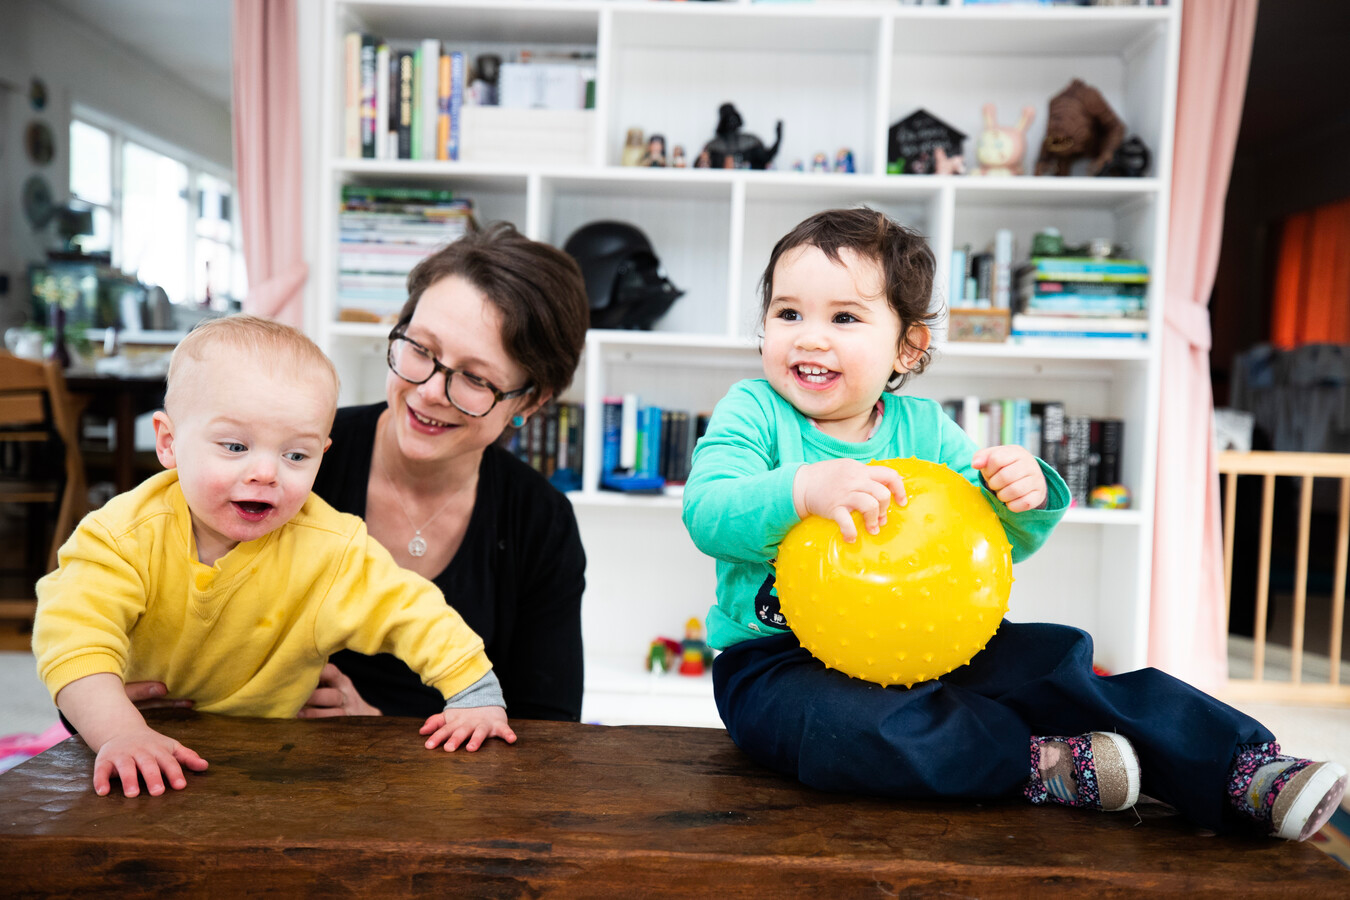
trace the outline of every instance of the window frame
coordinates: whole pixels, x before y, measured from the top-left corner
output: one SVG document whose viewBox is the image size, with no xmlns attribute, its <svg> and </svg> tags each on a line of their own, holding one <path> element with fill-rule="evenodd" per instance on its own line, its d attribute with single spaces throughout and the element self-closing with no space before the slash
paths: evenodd
<svg viewBox="0 0 1350 900">
<path fill-rule="evenodd" d="M 197 270 L 203 262 L 196 258 L 197 228 L 201 207 L 199 176 L 204 174 L 229 185 L 231 196 L 230 208 L 231 236 L 229 243 L 232 265 L 228 277 L 230 292 L 225 296 L 212 295 L 213 307 L 223 308 L 230 302 L 240 302 L 244 298 L 235 283 L 235 270 L 247 268 L 243 266 L 238 184 L 233 171 L 114 117 L 76 102 L 71 108 L 70 125 L 77 121 L 109 134 L 110 198 L 109 204 L 95 203 L 71 193 L 72 198 L 91 207 L 108 210 L 110 219 L 110 249 L 112 265 L 120 269 L 124 263 L 124 182 L 123 161 L 125 144 L 132 143 L 186 166 L 187 174 L 186 219 L 184 223 L 184 283 L 189 292 L 195 290 Z M 177 305 L 192 305 L 200 303 L 201 297 L 185 296 L 169 299 Z M 74 163 L 72 154 L 67 173 Z"/>
</svg>

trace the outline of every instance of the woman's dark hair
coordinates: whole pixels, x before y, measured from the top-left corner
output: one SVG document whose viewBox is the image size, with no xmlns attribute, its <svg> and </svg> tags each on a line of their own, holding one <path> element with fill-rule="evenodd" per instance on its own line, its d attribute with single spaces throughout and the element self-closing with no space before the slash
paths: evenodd
<svg viewBox="0 0 1350 900">
<path fill-rule="evenodd" d="M 572 258 L 554 247 L 522 236 L 510 222 L 495 222 L 481 227 L 471 220 L 465 235 L 419 262 L 407 277 L 408 299 L 400 313 L 398 325 L 408 325 L 424 291 L 444 278 L 457 275 L 472 283 L 501 313 L 503 346 L 539 391 L 556 397 L 571 383 L 584 345 L 589 319 L 589 303 L 580 270 Z"/>
<path fill-rule="evenodd" d="M 775 245 L 760 281 L 761 301 L 760 321 L 762 325 L 773 295 L 773 274 L 780 257 L 800 246 L 816 246 L 833 262 L 840 263 L 839 250 L 846 248 L 877 263 L 882 271 L 885 297 L 901 322 L 900 349 L 920 350 L 911 337 L 915 326 L 931 328 L 940 317 L 940 311 L 930 311 L 935 269 L 935 258 L 925 238 L 917 232 L 900 225 L 879 211 L 864 207 L 853 209 L 833 209 L 820 212 L 801 222 Z M 913 375 L 921 373 L 931 360 L 931 351 L 924 349 L 909 372 L 895 374 L 886 386 L 888 390 L 897 390 Z"/>
</svg>

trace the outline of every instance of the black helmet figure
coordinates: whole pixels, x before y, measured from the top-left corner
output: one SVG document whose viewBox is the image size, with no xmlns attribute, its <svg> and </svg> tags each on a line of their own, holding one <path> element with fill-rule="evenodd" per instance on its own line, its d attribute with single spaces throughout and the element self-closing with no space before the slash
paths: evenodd
<svg viewBox="0 0 1350 900">
<path fill-rule="evenodd" d="M 666 277 L 646 236 L 632 224 L 615 221 L 596 221 L 581 227 L 568 238 L 562 249 L 577 261 L 585 282 L 590 308 L 590 328 L 649 329 L 684 292 L 673 285 Z"/>
</svg>

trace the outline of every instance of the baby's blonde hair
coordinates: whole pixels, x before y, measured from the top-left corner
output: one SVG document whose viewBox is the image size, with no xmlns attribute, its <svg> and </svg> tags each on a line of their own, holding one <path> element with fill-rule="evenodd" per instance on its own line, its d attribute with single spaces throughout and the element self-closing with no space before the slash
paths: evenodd
<svg viewBox="0 0 1350 900">
<path fill-rule="evenodd" d="M 171 414 L 185 388 L 183 374 L 190 361 L 201 362 L 213 348 L 225 347 L 249 356 L 251 362 L 261 361 L 272 366 L 283 366 L 296 374 L 317 374 L 332 381 L 332 405 L 335 411 L 340 380 L 332 362 L 314 342 L 296 328 L 270 319 L 248 314 L 237 314 L 224 317 L 205 320 L 190 331 L 173 351 L 168 368 L 165 407 Z"/>
</svg>

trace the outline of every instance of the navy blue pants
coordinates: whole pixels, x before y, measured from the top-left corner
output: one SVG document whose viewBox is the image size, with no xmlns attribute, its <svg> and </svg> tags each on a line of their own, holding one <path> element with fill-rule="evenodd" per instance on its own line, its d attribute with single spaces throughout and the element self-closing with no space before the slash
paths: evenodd
<svg viewBox="0 0 1350 900">
<path fill-rule="evenodd" d="M 1140 756 L 1143 794 L 1168 803 L 1199 826 L 1223 831 L 1228 807 L 1225 790 L 1237 746 L 1275 740 L 1262 724 L 1172 676 L 1151 668 L 1103 678 L 1092 671 L 1092 639 L 1076 627 L 1005 622 L 971 663 L 937 679 L 905 688 L 886 688 L 825 668 L 788 633 L 742 642 L 722 652 L 712 664 L 717 709 L 737 746 L 760 763 L 819 789 L 903 798 L 991 798 L 1015 796 L 1030 778 L 1030 736 L 1074 736 L 1092 731 L 1118 731 L 1132 742 Z"/>
</svg>

